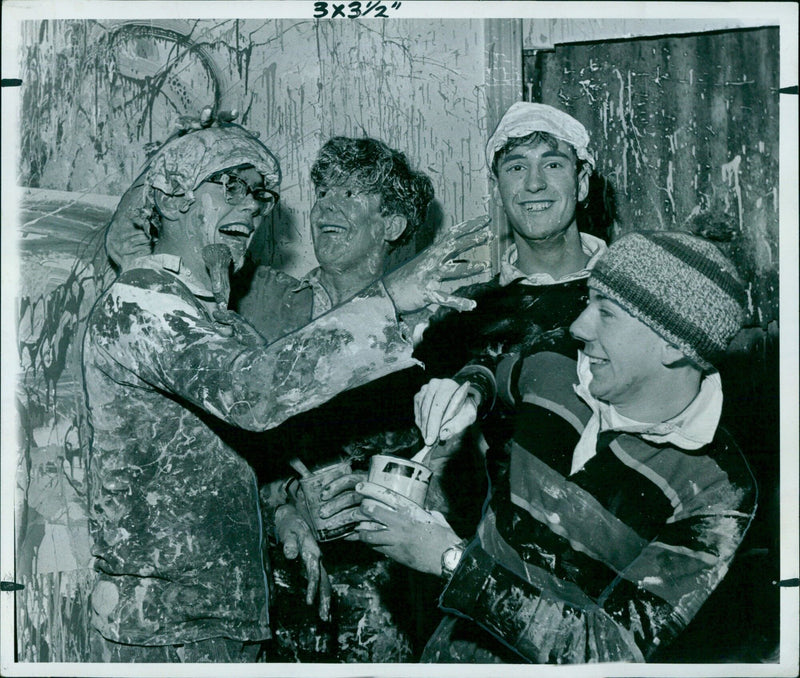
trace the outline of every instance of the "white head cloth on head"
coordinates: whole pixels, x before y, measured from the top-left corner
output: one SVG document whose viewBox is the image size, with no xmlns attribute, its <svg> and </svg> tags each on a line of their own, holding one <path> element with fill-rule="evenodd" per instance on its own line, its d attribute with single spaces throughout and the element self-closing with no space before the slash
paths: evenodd
<svg viewBox="0 0 800 678">
<path fill-rule="evenodd" d="M 595 161 L 588 147 L 590 141 L 588 131 L 578 120 L 561 110 L 545 104 L 526 102 L 516 102 L 506 111 L 486 145 L 486 163 L 491 169 L 496 154 L 510 138 L 524 137 L 534 132 L 547 132 L 573 146 L 578 157 L 594 167 Z"/>
</svg>

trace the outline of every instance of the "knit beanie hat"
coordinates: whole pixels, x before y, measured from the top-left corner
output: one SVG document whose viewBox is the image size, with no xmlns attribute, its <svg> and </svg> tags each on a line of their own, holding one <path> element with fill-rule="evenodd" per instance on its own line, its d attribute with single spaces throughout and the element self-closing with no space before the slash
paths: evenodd
<svg viewBox="0 0 800 678">
<path fill-rule="evenodd" d="M 705 371 L 713 369 L 713 362 L 723 353 L 734 336 L 740 330 L 745 317 L 746 294 L 733 266 L 711 242 L 684 232 L 651 231 L 627 234 L 616 241 L 598 261 L 589 280 L 590 286 L 619 305 L 670 343 L 681 349 L 685 355 Z"/>
<path fill-rule="evenodd" d="M 546 132 L 574 147 L 577 157 L 594 167 L 595 161 L 589 149 L 589 135 L 583 124 L 562 110 L 545 104 L 526 102 L 517 102 L 512 104 L 503 116 L 486 145 L 486 159 L 488 167 L 492 168 L 495 155 L 510 139 L 524 137 L 536 132 Z"/>
</svg>

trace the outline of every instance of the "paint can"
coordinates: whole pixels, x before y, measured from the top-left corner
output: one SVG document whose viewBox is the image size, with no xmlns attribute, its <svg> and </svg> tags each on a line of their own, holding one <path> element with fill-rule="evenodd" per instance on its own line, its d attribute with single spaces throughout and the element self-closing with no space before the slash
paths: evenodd
<svg viewBox="0 0 800 678">
<path fill-rule="evenodd" d="M 299 480 L 304 495 L 307 512 L 306 517 L 313 530 L 315 538 L 320 542 L 338 539 L 354 532 L 355 523 L 350 523 L 343 525 L 336 525 L 338 514 L 324 518 L 320 517 L 319 512 L 322 502 L 320 495 L 321 490 L 332 481 L 352 472 L 350 460 L 348 460 L 321 467 Z"/>
<path fill-rule="evenodd" d="M 390 455 L 375 455 L 370 460 L 370 465 L 368 477 L 369 481 L 387 488 L 410 499 L 420 506 L 424 506 L 425 499 L 432 474 L 431 469 L 419 463 L 403 458 Z"/>
</svg>

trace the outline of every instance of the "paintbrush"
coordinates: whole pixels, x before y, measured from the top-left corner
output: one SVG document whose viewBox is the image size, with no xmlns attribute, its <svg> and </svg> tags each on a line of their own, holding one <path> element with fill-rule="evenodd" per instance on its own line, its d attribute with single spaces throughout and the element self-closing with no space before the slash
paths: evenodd
<svg viewBox="0 0 800 678">
<path fill-rule="evenodd" d="M 289 465 L 303 477 L 307 477 L 311 475 L 311 472 L 299 458 L 294 458 L 289 461 Z"/>
<path fill-rule="evenodd" d="M 224 244 L 216 243 L 207 245 L 202 249 L 202 256 L 211 277 L 211 290 L 220 311 L 227 311 L 230 294 L 230 279 L 229 270 L 233 258 L 230 248 Z"/>
<path fill-rule="evenodd" d="M 422 463 L 423 459 L 429 454 L 433 446 L 431 445 L 426 445 L 420 449 L 410 460 L 414 462 Z"/>
</svg>

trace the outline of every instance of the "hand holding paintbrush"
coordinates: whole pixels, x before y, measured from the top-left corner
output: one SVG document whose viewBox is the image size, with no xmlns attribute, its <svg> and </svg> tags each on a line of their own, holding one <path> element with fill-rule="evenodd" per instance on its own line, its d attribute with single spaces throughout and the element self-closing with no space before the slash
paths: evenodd
<svg viewBox="0 0 800 678">
<path fill-rule="evenodd" d="M 222 325 L 221 332 L 227 336 L 235 335 L 241 342 L 251 346 L 265 345 L 265 340 L 254 328 L 235 312 L 228 309 L 228 303 L 230 296 L 230 268 L 232 261 L 232 254 L 230 249 L 226 244 L 214 243 L 203 247 L 202 256 L 209 273 L 211 282 L 211 290 L 218 308 L 212 314 L 215 320 Z"/>
<path fill-rule="evenodd" d="M 211 280 L 211 290 L 218 307 L 219 311 L 227 311 L 230 294 L 230 266 L 233 259 L 231 251 L 227 245 L 219 243 L 205 245 L 202 251 L 203 260 L 209 272 Z"/>
</svg>

